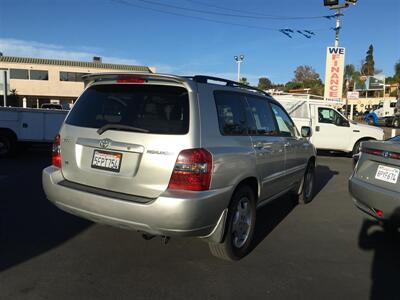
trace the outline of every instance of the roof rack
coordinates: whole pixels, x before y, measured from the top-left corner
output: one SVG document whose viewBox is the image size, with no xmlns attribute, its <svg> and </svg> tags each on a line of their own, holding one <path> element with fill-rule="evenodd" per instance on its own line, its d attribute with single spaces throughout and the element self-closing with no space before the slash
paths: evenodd
<svg viewBox="0 0 400 300">
<path fill-rule="evenodd" d="M 190 79 L 191 79 L 196 82 L 201 83 L 208 83 L 209 80 L 214 81 L 221 82 L 226 84 L 226 86 L 235 87 L 241 88 L 258 92 L 263 94 L 264 95 L 271 97 L 271 95 L 264 91 L 255 87 L 250 86 L 237 82 L 217 77 L 202 75 L 194 75 L 196 76 L 188 77 L 190 76 L 184 77 Z"/>
</svg>

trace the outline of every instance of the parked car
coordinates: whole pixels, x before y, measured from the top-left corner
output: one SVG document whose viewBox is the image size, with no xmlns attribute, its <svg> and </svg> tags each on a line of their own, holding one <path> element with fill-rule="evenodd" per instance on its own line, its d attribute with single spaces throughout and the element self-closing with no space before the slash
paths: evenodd
<svg viewBox="0 0 400 300">
<path fill-rule="evenodd" d="M 145 238 L 150 238 L 154 235 L 163 236 L 163 242 L 174 236 L 200 237 L 209 242 L 211 253 L 218 257 L 233 260 L 241 258 L 248 253 L 255 227 L 256 209 L 288 192 L 293 192 L 302 204 L 312 199 L 316 155 L 314 147 L 308 140 L 310 128 L 304 126 L 299 134 L 292 120 L 280 104 L 267 94 L 254 88 L 219 78 L 200 76 L 189 77 L 155 74 L 115 74 L 86 75 L 87 87 L 72 109 L 54 142 L 53 165 L 43 169 L 43 186 L 48 199 L 60 208 L 73 214 L 98 222 L 142 232 Z"/>
<path fill-rule="evenodd" d="M 46 143 L 51 144 L 55 136 L 58 132 L 68 112 L 64 110 L 54 110 L 31 108 L 5 107 L 0 107 L 0 158 L 11 155 L 16 150 L 18 143 Z"/>
<path fill-rule="evenodd" d="M 298 128 L 302 126 L 308 126 L 312 128 L 313 132 L 311 139 L 312 144 L 319 150 L 329 150 L 350 153 L 354 154 L 358 152 L 361 142 L 369 140 L 383 140 L 384 136 L 383 129 L 363 124 L 360 124 L 348 119 L 340 113 L 326 101 L 301 99 L 295 97 L 290 95 L 275 96 L 279 102 L 283 105 L 294 121 Z"/>
<path fill-rule="evenodd" d="M 357 207 L 366 213 L 381 221 L 385 228 L 392 229 L 397 229 L 400 224 L 400 183 L 399 179 L 400 169 L 400 135 L 389 140 L 380 142 L 374 141 L 363 142 L 361 145 L 361 152 L 359 156 L 355 157 L 356 161 L 355 168 L 353 173 L 349 180 L 349 190 Z"/>
</svg>

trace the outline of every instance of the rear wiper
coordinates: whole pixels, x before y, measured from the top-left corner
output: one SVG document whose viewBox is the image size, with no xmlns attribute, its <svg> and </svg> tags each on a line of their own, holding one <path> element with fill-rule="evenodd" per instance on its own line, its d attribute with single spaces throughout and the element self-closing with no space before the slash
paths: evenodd
<svg viewBox="0 0 400 300">
<path fill-rule="evenodd" d="M 106 131 L 109 130 L 122 130 L 135 132 L 139 132 L 148 133 L 149 131 L 149 130 L 132 126 L 119 124 L 106 124 L 97 130 L 97 133 L 100 135 Z"/>
</svg>

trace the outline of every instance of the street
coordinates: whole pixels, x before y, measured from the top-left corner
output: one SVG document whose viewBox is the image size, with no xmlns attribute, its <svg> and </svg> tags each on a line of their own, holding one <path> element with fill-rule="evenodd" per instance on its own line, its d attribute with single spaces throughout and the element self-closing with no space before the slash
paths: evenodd
<svg viewBox="0 0 400 300">
<path fill-rule="evenodd" d="M 310 204 L 302 206 L 294 204 L 290 196 L 282 197 L 258 211 L 254 249 L 247 257 L 237 262 L 227 262 L 219 260 L 210 255 L 207 243 L 193 239 L 173 239 L 166 245 L 162 245 L 159 237 L 146 242 L 138 233 L 92 223 L 63 212 L 48 202 L 44 195 L 41 184 L 41 170 L 50 163 L 50 151 L 35 148 L 20 154 L 15 158 L 0 160 L 0 299 L 7 299 L 226 299 L 398 299 L 398 273 L 400 269 L 400 236 L 386 234 L 354 206 L 347 190 L 347 179 L 351 173 L 352 161 L 347 156 L 324 154 L 318 157 L 316 196 Z"/>
</svg>

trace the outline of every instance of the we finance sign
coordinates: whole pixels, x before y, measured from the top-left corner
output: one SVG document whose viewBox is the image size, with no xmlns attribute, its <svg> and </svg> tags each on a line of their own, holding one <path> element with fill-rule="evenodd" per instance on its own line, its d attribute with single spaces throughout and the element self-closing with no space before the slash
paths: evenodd
<svg viewBox="0 0 400 300">
<path fill-rule="evenodd" d="M 345 52 L 345 48 L 339 47 L 328 47 L 327 50 L 326 64 L 325 81 L 325 87 L 324 96 L 326 99 L 340 101 L 342 100 L 342 95 L 344 68 Z"/>
</svg>

